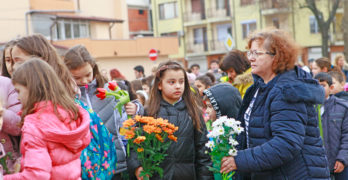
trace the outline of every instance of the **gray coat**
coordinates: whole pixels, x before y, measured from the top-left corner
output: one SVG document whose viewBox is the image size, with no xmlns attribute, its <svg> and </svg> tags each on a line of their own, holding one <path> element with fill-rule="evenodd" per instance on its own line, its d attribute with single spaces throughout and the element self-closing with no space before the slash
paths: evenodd
<svg viewBox="0 0 348 180">
<path fill-rule="evenodd" d="M 342 162 L 347 168 L 348 164 L 348 102 L 342 99 L 336 97 L 332 95 L 329 99 L 324 102 L 324 112 L 322 116 L 322 123 L 324 139 L 324 145 L 327 152 L 327 158 L 328 156 L 330 170 L 333 170 L 335 162 L 338 160 Z"/>
<path fill-rule="evenodd" d="M 97 87 L 96 80 L 93 80 L 88 86 L 88 90 L 84 87 L 80 87 L 81 92 L 81 96 L 80 100 L 84 103 L 90 107 L 96 112 L 103 122 L 105 126 L 113 136 L 115 144 L 117 156 L 117 165 L 116 174 L 120 173 L 127 170 L 126 156 L 126 152 L 125 147 L 122 141 L 122 137 L 119 134 L 119 129 L 122 125 L 123 122 L 127 119 L 127 115 L 124 108 L 122 108 L 122 114 L 120 115 L 117 109 L 114 110 L 117 100 L 110 98 L 105 98 L 104 100 L 100 100 L 95 94 Z M 143 112 L 143 107 L 136 103 L 138 107 L 141 107 Z"/>
</svg>

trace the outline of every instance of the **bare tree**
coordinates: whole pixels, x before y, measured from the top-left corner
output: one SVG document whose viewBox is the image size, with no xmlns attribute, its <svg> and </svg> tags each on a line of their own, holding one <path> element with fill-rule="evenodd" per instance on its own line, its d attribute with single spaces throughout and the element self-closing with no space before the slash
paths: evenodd
<svg viewBox="0 0 348 180">
<path fill-rule="evenodd" d="M 344 41 L 344 53 L 345 57 L 348 57 L 348 0 L 344 0 L 344 13 L 342 21 L 342 26 Z"/>
<path fill-rule="evenodd" d="M 321 45 L 322 52 L 322 56 L 324 57 L 328 57 L 329 55 L 328 49 L 329 47 L 329 36 L 330 26 L 331 24 L 334 20 L 336 14 L 337 8 L 338 10 L 339 4 L 344 0 L 327 0 L 329 1 L 327 2 L 332 1 L 332 5 L 329 11 L 329 17 L 325 20 L 323 15 L 323 11 L 319 10 L 317 7 L 317 0 L 305 0 L 304 4 L 300 4 L 300 8 L 308 8 L 312 12 L 316 19 L 318 24 L 321 35 L 322 47 Z"/>
</svg>

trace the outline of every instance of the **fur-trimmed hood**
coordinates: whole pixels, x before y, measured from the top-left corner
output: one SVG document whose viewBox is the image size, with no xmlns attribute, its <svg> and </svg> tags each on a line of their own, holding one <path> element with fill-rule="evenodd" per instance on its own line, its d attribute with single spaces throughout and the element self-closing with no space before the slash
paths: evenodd
<svg viewBox="0 0 348 180">
<path fill-rule="evenodd" d="M 238 74 L 234 80 L 233 84 L 234 86 L 237 85 L 246 84 L 253 83 L 253 79 L 251 71 L 251 68 L 250 68 L 243 73 L 239 75 Z"/>
</svg>

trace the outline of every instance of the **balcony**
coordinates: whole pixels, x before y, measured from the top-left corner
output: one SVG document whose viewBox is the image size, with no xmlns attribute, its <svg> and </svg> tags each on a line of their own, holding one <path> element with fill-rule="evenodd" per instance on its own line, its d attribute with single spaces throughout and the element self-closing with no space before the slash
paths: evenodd
<svg viewBox="0 0 348 180">
<path fill-rule="evenodd" d="M 216 51 L 223 52 L 227 52 L 225 45 L 224 40 L 219 40 L 216 39 L 208 41 L 210 42 L 210 51 Z"/>
<path fill-rule="evenodd" d="M 283 13 L 289 13 L 291 8 L 291 1 L 285 0 L 261 0 L 261 5 L 260 3 L 261 8 L 262 12 L 261 10 L 262 15 L 269 15 Z"/>
<path fill-rule="evenodd" d="M 184 22 L 186 23 L 191 22 L 195 22 L 200 21 L 204 19 L 205 19 L 205 13 L 199 12 L 186 11 L 185 13 L 184 11 Z"/>
<path fill-rule="evenodd" d="M 218 9 L 216 8 L 208 8 L 207 11 L 207 18 L 222 18 L 226 19 L 224 18 L 231 16 L 231 12 L 229 7 L 227 8 Z"/>
<path fill-rule="evenodd" d="M 186 53 L 189 54 L 201 54 L 207 51 L 208 51 L 208 43 L 206 40 L 202 42 L 188 41 L 186 44 Z"/>
</svg>

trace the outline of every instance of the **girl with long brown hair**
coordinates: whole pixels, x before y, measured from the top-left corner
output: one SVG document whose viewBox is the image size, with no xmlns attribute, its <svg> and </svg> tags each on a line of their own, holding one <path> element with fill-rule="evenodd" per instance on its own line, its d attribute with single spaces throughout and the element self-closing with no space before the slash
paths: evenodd
<svg viewBox="0 0 348 180">
<path fill-rule="evenodd" d="M 115 168 L 116 170 L 114 178 L 116 179 L 120 179 L 126 171 L 127 169 L 125 148 L 123 143 L 122 138 L 119 134 L 119 130 L 122 125 L 122 122 L 126 120 L 128 115 L 135 115 L 142 106 L 140 103 L 134 102 L 130 102 L 126 104 L 121 113 L 116 109 L 114 108 L 119 101 L 112 98 L 108 98 L 101 100 L 96 95 L 97 88 L 103 88 L 107 82 L 107 81 L 101 74 L 95 60 L 88 51 L 87 48 L 81 45 L 76 45 L 67 51 L 64 56 L 64 61 L 66 65 L 70 71 L 75 81 L 79 87 L 81 92 L 80 100 L 98 114 L 103 123 L 108 130 L 112 135 L 112 139 L 114 139 L 115 149 L 116 147 L 116 153 L 112 155 L 117 156 L 117 165 Z M 108 168 L 112 168 L 115 166 L 111 166 Z"/>
<path fill-rule="evenodd" d="M 12 81 L 18 94 L 18 98 L 22 104 L 22 128 L 21 151 L 22 156 L 21 165 L 21 172 L 16 174 L 6 175 L 3 179 L 52 179 L 53 177 L 57 179 L 79 179 L 81 176 L 81 166 L 80 157 L 81 151 L 90 143 L 89 118 L 89 114 L 82 108 L 76 104 L 55 72 L 52 67 L 42 60 L 37 58 L 29 60 L 18 66 L 12 77 Z"/>
<path fill-rule="evenodd" d="M 45 37 L 39 34 L 34 34 L 36 35 L 26 36 L 21 38 L 17 40 L 14 47 L 12 48 L 11 53 L 14 65 L 14 68 L 25 61 L 33 57 L 37 57 L 47 62 L 54 70 L 60 78 L 71 97 L 75 97 L 77 91 L 75 83 L 63 61 L 58 54 L 56 50 L 49 42 Z"/>
<path fill-rule="evenodd" d="M 187 76 L 185 71 L 181 65 L 172 61 L 168 61 L 159 65 L 156 74 L 153 85 L 150 92 L 150 98 L 146 107 L 147 115 L 157 118 L 167 119 L 180 129 L 174 135 L 178 137 L 177 143 L 172 143 L 168 150 L 168 155 L 161 165 L 164 171 L 164 175 L 163 179 L 180 179 L 184 180 L 189 179 L 214 179 L 212 174 L 207 167 L 211 165 L 210 157 L 205 152 L 205 144 L 208 140 L 206 127 L 203 121 L 201 112 L 197 107 L 197 103 L 191 91 Z M 142 166 L 136 159 L 136 153 L 131 153 L 128 163 L 129 163 L 129 168 L 131 173 L 136 175 L 139 180 L 139 175 L 142 170 Z M 160 178 L 155 176 L 154 179 L 158 179 Z"/>
</svg>

